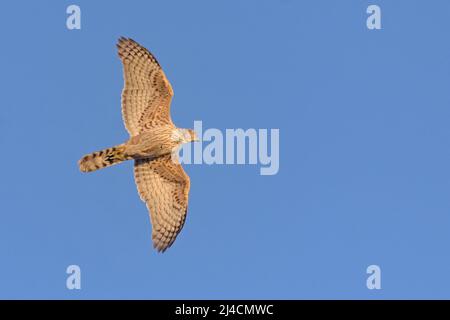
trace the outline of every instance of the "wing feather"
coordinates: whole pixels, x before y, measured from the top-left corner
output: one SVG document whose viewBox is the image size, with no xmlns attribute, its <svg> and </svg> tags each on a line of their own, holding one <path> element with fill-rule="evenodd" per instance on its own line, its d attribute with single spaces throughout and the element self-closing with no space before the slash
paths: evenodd
<svg viewBox="0 0 450 320">
<path fill-rule="evenodd" d="M 172 88 L 156 58 L 145 48 L 133 40 L 121 37 L 117 43 L 118 53 L 123 65 L 124 83 L 124 87 L 122 93 L 122 114 L 124 123 L 127 130 L 132 137 L 150 128 L 160 124 L 171 124 L 170 111 L 170 105 L 173 94 Z"/>
<path fill-rule="evenodd" d="M 189 177 L 184 171 L 181 165 L 173 161 L 171 155 L 167 155 L 154 159 L 142 159 L 136 160 L 134 169 L 135 179 L 140 197 L 146 204 L 149 210 L 152 224 L 152 234 L 153 246 L 159 251 L 163 252 L 172 245 L 183 226 L 187 215 L 188 200 L 190 185 Z"/>
</svg>

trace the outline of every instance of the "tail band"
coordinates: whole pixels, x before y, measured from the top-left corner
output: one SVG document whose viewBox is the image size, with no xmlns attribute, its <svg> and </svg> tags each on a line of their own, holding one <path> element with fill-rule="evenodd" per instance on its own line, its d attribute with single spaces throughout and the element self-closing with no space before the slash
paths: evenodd
<svg viewBox="0 0 450 320">
<path fill-rule="evenodd" d="M 124 145 L 121 145 L 109 148 L 89 154 L 80 159 L 79 164 L 80 171 L 85 172 L 90 172 L 110 166 L 121 162 L 128 159 L 124 152 L 125 148 Z"/>
</svg>

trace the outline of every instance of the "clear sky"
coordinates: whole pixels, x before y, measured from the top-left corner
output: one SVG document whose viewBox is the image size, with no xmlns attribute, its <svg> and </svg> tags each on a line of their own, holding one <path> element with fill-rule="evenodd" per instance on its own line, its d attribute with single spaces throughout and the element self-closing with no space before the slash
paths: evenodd
<svg viewBox="0 0 450 320">
<path fill-rule="evenodd" d="M 331 1 L 258 0 L 246 1 L 179 1 L 3 1 L 0 14 L 1 51 L 0 82 L 2 93 L 0 112 L 1 179 L 0 186 L 0 298 L 157 298 L 161 299 L 234 298 L 450 298 L 450 79 L 450 1 Z M 122 68 L 114 46 L 119 36 L 132 37 L 152 51 L 161 63 L 175 91 L 171 114 L 178 127 L 191 128 L 195 119 L 203 121 L 203 128 L 280 128 L 280 167 L 277 175 L 261 176 L 257 165 L 185 165 L 191 179 L 190 207 L 186 224 L 174 245 L 165 254 L 157 254 L 151 247 L 150 223 L 146 208 L 137 195 L 130 162 L 90 174 L 80 174 L 76 163 L 83 154 L 127 140 L 121 117 L 119 96 L 123 85 Z M 367 5 L 379 4 L 382 14 L 382 30 L 366 29 Z M 66 7 L 72 3 L 81 6 L 81 30 L 66 29 Z M 373 264 L 381 266 L 381 290 L 366 289 L 366 268 Z M 66 289 L 66 267 L 73 264 L 81 267 L 81 290 Z"/>
</svg>

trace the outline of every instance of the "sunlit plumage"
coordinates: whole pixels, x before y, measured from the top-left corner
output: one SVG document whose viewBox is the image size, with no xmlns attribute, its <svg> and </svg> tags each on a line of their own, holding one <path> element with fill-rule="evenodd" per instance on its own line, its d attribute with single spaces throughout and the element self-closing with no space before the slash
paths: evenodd
<svg viewBox="0 0 450 320">
<path fill-rule="evenodd" d="M 164 251 L 172 245 L 183 226 L 186 217 L 190 184 L 190 179 L 181 166 L 171 154 L 182 144 L 197 140 L 194 130 L 179 129 L 173 124 L 170 115 L 170 105 L 173 94 L 171 86 L 158 62 L 150 52 L 132 39 L 120 38 L 117 45 L 119 56 L 123 64 L 124 86 L 122 93 L 122 115 L 125 126 L 130 135 L 130 139 L 122 144 L 86 155 L 78 162 L 81 172 L 91 172 L 127 160 L 135 159 L 134 175 L 140 197 L 146 204 L 149 210 L 152 224 L 152 237 L 154 247 L 159 251 Z"/>
</svg>

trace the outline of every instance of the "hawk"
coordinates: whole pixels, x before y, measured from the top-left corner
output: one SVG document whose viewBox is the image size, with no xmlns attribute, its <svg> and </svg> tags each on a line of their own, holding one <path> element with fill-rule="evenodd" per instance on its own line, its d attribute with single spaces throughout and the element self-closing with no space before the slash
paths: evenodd
<svg viewBox="0 0 450 320">
<path fill-rule="evenodd" d="M 121 37 L 117 43 L 118 53 L 123 65 L 124 83 L 121 100 L 123 121 L 130 136 L 129 140 L 119 145 L 89 154 L 81 158 L 78 163 L 81 172 L 90 172 L 128 160 L 134 160 L 134 176 L 140 198 L 145 202 L 150 214 L 153 245 L 158 252 L 163 252 L 172 245 L 184 224 L 187 212 L 190 184 L 190 180 L 175 155 L 181 144 L 199 140 L 194 130 L 177 128 L 173 123 L 170 116 L 170 105 L 173 94 L 172 88 L 156 58 L 145 48 L 132 39 Z"/>
</svg>

